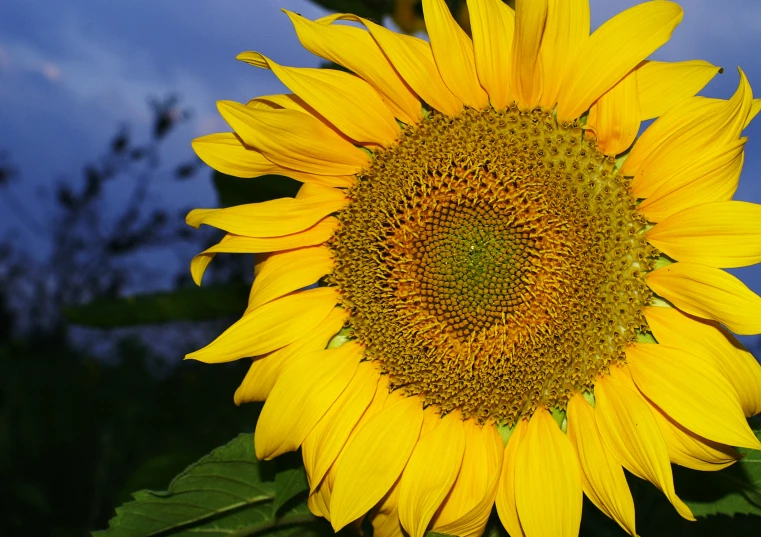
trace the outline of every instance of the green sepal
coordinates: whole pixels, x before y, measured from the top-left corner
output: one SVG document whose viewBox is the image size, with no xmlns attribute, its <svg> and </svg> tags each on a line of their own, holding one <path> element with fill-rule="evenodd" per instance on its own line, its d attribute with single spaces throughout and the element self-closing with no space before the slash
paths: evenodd
<svg viewBox="0 0 761 537">
<path fill-rule="evenodd" d="M 554 407 L 551 412 L 553 418 L 561 429 L 563 433 L 567 433 L 567 418 L 565 410 Z"/>
<path fill-rule="evenodd" d="M 504 445 L 506 447 L 509 440 L 514 430 L 515 426 L 510 427 L 509 425 L 502 424 L 497 425 L 497 430 L 501 437 Z"/>
<path fill-rule="evenodd" d="M 326 348 L 329 349 L 334 349 L 339 347 L 351 340 L 350 335 L 352 330 L 351 327 L 343 327 L 336 335 L 332 337 L 328 344 Z"/>
<path fill-rule="evenodd" d="M 648 331 L 635 330 L 636 332 L 636 341 L 639 343 L 657 343 L 657 341 L 652 333 Z"/>
</svg>

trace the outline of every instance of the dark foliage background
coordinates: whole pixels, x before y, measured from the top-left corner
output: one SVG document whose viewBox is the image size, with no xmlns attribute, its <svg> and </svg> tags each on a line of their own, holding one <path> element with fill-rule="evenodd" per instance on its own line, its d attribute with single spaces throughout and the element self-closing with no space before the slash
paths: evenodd
<svg viewBox="0 0 761 537">
<path fill-rule="evenodd" d="M 14 198 L 14 185 L 25 179 L 10 154 L 0 154 L 0 208 L 53 245 L 45 258 L 33 257 L 15 237 L 4 237 L 0 243 L 0 536 L 18 535 L 76 537 L 107 527 L 116 506 L 130 500 L 132 492 L 143 489 L 165 490 L 171 478 L 205 454 L 243 432 L 252 432 L 260 406 L 234 407 L 231 397 L 246 369 L 246 363 L 211 366 L 180 361 L 180 357 L 208 342 L 243 311 L 254 264 L 241 256 L 218 256 L 207 274 L 203 289 L 194 287 L 187 271 L 178 271 L 169 289 L 135 296 L 135 290 L 156 289 L 163 275 L 156 272 L 162 258 L 189 260 L 192 255 L 220 238 L 214 232 L 189 230 L 184 224 L 184 210 L 172 214 L 152 203 L 147 190 L 156 174 L 172 168 L 177 190 L 188 181 L 214 181 L 220 207 L 294 195 L 299 184 L 278 176 L 245 181 L 211 172 L 188 152 L 186 162 L 162 163 L 162 144 L 192 112 L 175 95 L 149 101 L 153 119 L 151 132 L 132 132 L 128 125 L 117 128 L 113 136 L 73 181 L 50 181 L 57 202 L 54 212 L 41 219 Z M 761 528 L 758 516 L 708 516 L 695 525 L 680 520 L 650 486 L 633 482 L 639 514 L 638 521 L 641 535 L 758 535 Z M 338 11 L 351 11 L 380 21 L 389 14 L 405 32 L 424 30 L 419 0 L 317 0 L 327 8 Z M 582 529 L 584 535 L 623 535 L 616 525 L 586 505 Z M 686 493 L 705 494 L 708 486 L 690 471 L 677 472 L 677 489 Z M 115 211 L 105 198 L 115 182 L 131 185 Z M 462 14 L 464 0 L 449 1 L 453 13 Z"/>
</svg>

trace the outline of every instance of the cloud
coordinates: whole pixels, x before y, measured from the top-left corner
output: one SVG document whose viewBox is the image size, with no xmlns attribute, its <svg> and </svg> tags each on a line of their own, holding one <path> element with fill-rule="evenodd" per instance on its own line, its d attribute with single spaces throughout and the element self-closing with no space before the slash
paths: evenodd
<svg viewBox="0 0 761 537">
<path fill-rule="evenodd" d="M 10 56 L 7 50 L 0 44 L 0 69 L 9 69 L 11 66 L 11 61 Z"/>
<path fill-rule="evenodd" d="M 317 66 L 321 61 L 302 48 L 286 16 L 279 11 L 284 7 L 314 19 L 327 13 L 307 0 L 216 0 L 212 2 L 183 2 L 75 0 L 54 3 L 47 0 L 6 1 L 0 21 L 0 99 L 4 103 L 0 111 L 0 148 L 8 149 L 17 164 L 41 185 L 62 170 L 77 170 L 83 158 L 97 155 L 123 120 L 130 122 L 137 131 L 149 128 L 150 115 L 145 98 L 179 92 L 183 103 L 195 111 L 193 122 L 176 132 L 166 149 L 166 162 L 190 158 L 189 142 L 193 137 L 227 128 L 216 112 L 215 100 L 230 99 L 244 102 L 254 96 L 285 91 L 273 74 L 234 61 L 236 53 L 255 49 L 286 65 Z M 720 3 L 713 0 L 684 0 L 685 18 L 669 43 L 654 56 L 664 60 L 705 59 L 727 70 L 707 87 L 706 94 L 727 97 L 734 91 L 738 77 L 734 67 L 741 64 L 753 85 L 761 88 L 761 4 L 756 0 L 736 0 Z M 200 181 L 179 190 L 174 182 L 155 187 L 164 192 L 168 203 L 190 203 L 211 193 Z M 641 2 L 636 0 L 591 0 L 592 28 L 623 10 Z M 745 178 L 761 172 L 761 125 L 750 125 Z M 737 194 L 741 199 L 761 200 L 761 183 L 744 180 Z"/>
<path fill-rule="evenodd" d="M 46 62 L 40 66 L 40 71 L 46 79 L 52 82 L 57 81 L 61 78 L 61 71 L 59 67 L 52 63 Z"/>
</svg>

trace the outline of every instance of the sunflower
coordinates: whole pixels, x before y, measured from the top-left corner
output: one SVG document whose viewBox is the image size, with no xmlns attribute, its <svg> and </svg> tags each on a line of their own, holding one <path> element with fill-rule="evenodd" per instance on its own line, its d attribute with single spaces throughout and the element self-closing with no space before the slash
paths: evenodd
<svg viewBox="0 0 761 537">
<path fill-rule="evenodd" d="M 268 95 L 243 104 L 221 100 L 219 110 L 234 132 L 205 135 L 192 143 L 200 158 L 220 172 L 250 178 L 273 173 L 303 182 L 296 197 L 221 209 L 196 209 L 187 216 L 190 226 L 206 224 L 227 232 L 222 241 L 193 258 L 191 270 L 197 284 L 213 257 L 219 252 L 257 253 L 256 275 L 245 315 L 212 343 L 187 357 L 213 363 L 251 358 L 251 368 L 235 394 L 235 402 L 265 401 L 254 435 L 257 456 L 266 460 L 301 447 L 310 486 L 309 508 L 338 528 L 371 522 L 377 536 L 421 536 L 428 530 L 460 536 L 480 536 L 495 503 L 501 521 L 511 536 L 577 535 L 583 495 L 634 536 L 634 507 L 623 469 L 656 485 L 685 519 L 694 517 L 675 491 L 670 462 L 707 472 L 729 466 L 740 457 L 733 447 L 761 448 L 745 417 L 761 412 L 761 366 L 731 335 L 761 333 L 761 298 L 723 269 L 761 262 L 761 206 L 732 200 L 743 164 L 744 129 L 761 107 L 741 70 L 737 91 L 728 101 L 695 96 L 720 69 L 704 61 L 661 62 L 644 59 L 667 41 L 682 17 L 681 7 L 669 1 L 649 1 L 622 12 L 590 34 L 589 0 L 518 0 L 515 12 L 499 0 L 467 0 L 472 39 L 456 23 L 443 0 L 422 1 L 430 42 L 397 33 L 355 15 L 337 14 L 313 22 L 287 11 L 303 47 L 347 70 L 288 68 L 256 52 L 243 52 L 238 59 L 273 72 L 293 94 Z M 641 122 L 658 118 L 638 137 Z"/>
</svg>

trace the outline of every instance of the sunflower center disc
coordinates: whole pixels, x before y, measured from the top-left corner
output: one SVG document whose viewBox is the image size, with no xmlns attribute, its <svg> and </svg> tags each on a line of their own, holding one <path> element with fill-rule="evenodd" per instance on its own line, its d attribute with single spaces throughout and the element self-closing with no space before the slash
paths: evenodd
<svg viewBox="0 0 761 537">
<path fill-rule="evenodd" d="M 467 110 L 453 119 L 436 113 L 416 126 L 406 128 L 396 145 L 375 153 L 371 167 L 363 171 L 350 194 L 352 202 L 338 215 L 342 225 L 329 243 L 336 262 L 330 283 L 340 288 L 343 306 L 350 310 L 354 335 L 367 346 L 367 356 L 380 362 L 392 388 L 419 395 L 446 413 L 458 407 L 464 416 L 510 424 L 539 405 L 564 408 L 570 394 L 592 388 L 595 377 L 613 362 L 625 360 L 624 349 L 646 325 L 642 311 L 651 296 L 643 278 L 657 254 L 642 235 L 646 223 L 637 212 L 626 181 L 614 173 L 614 161 L 588 146 L 580 128 L 559 127 L 548 112 Z"/>
</svg>

